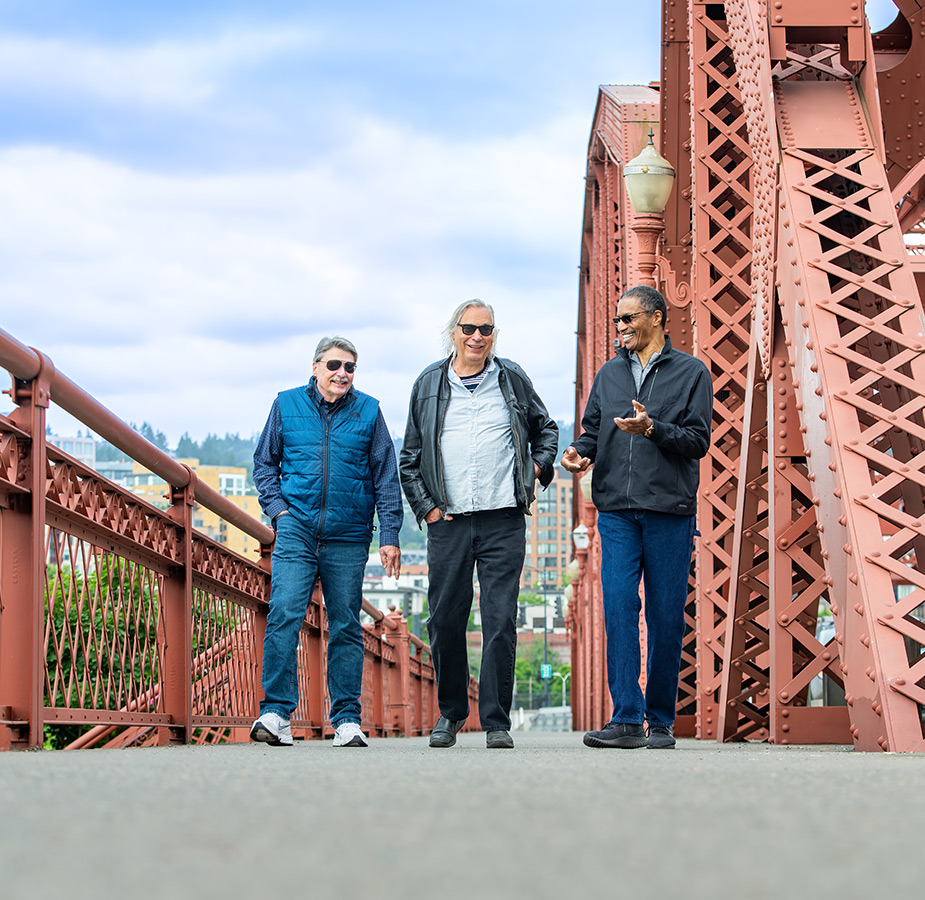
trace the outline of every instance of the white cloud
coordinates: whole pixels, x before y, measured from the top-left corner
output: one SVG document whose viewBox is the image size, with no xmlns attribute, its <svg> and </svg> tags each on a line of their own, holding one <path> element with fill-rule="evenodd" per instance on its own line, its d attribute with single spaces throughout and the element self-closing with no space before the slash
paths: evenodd
<svg viewBox="0 0 925 900">
<path fill-rule="evenodd" d="M 3 328 L 47 353 L 66 374 L 128 421 L 149 421 L 175 442 L 181 433 L 259 431 L 275 391 L 308 380 L 310 354 L 321 335 L 340 331 L 356 342 L 361 356 L 357 386 L 381 398 L 392 431 L 402 430 L 410 385 L 420 369 L 440 354 L 439 332 L 449 311 L 462 299 L 478 295 L 495 305 L 501 329 L 500 352 L 522 362 L 557 418 L 573 414 L 574 334 L 586 116 L 551 122 L 539 132 L 456 145 L 367 118 L 354 122 L 352 142 L 315 165 L 294 171 L 204 177 L 152 174 L 77 154 L 45 148 L 17 148 L 0 153 L 0 294 L 3 298 Z"/>
<path fill-rule="evenodd" d="M 39 94 L 62 98 L 78 96 L 110 102 L 188 108 L 203 102 L 213 95 L 222 76 L 233 68 L 254 63 L 281 53 L 317 45 L 322 37 L 298 28 L 245 31 L 228 30 L 208 40 L 192 41 L 165 40 L 132 47 L 126 47 L 9 35 L 0 37 L 0 85 L 21 95 Z"/>
</svg>

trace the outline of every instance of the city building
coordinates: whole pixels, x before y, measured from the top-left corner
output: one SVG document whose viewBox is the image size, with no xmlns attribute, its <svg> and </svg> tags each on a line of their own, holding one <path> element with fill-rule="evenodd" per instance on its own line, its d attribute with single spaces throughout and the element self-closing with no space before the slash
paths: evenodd
<svg viewBox="0 0 925 900">
<path fill-rule="evenodd" d="M 221 465 L 200 465 L 198 458 L 177 459 L 194 471 L 199 482 L 212 488 L 255 518 L 262 519 L 257 493 L 246 493 L 246 468 Z M 252 560 L 261 548 L 257 540 L 225 522 L 215 513 L 197 503 L 193 510 L 193 525 L 195 529 L 232 550 Z M 124 476 L 124 484 L 134 493 L 159 508 L 166 509 L 169 504 L 169 488 L 162 478 L 139 463 L 133 461 L 131 472 Z"/>
<path fill-rule="evenodd" d="M 526 550 L 525 564 L 521 580 L 521 590 L 525 593 L 539 593 L 551 601 L 554 595 L 561 595 L 565 573 L 572 555 L 571 527 L 573 477 L 557 468 L 554 480 L 546 490 L 538 489 L 537 498 L 531 508 L 532 515 L 527 517 Z"/>
<path fill-rule="evenodd" d="M 419 634 L 425 613 L 428 588 L 428 573 L 426 550 L 407 550 L 402 553 L 401 575 L 396 579 L 386 576 L 377 551 L 371 553 L 364 573 L 363 598 L 387 615 L 393 605 L 408 620 L 411 633 Z"/>
<path fill-rule="evenodd" d="M 89 468 L 96 468 L 96 442 L 88 430 L 85 434 L 79 429 L 77 435 L 60 435 L 52 433 L 46 433 L 46 441 L 52 444 L 65 453 L 75 458 Z"/>
<path fill-rule="evenodd" d="M 95 468 L 100 475 L 117 484 L 123 486 L 127 486 L 128 480 L 133 472 L 133 462 L 130 460 L 110 460 L 108 461 L 97 461 Z"/>
<path fill-rule="evenodd" d="M 386 576 L 377 551 L 371 551 L 364 575 L 363 586 L 363 597 L 386 614 L 392 604 L 407 617 L 422 613 L 428 590 L 428 569 L 425 551 L 408 550 L 402 553 L 401 573 L 398 579 Z"/>
</svg>

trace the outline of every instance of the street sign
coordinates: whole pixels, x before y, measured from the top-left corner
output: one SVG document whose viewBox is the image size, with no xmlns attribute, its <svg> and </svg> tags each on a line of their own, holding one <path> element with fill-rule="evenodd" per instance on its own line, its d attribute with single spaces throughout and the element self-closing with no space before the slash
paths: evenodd
<svg viewBox="0 0 925 900">
<path fill-rule="evenodd" d="M 552 668 L 551 664 L 541 664 L 541 679 L 547 679 L 551 678 L 552 674 Z"/>
</svg>

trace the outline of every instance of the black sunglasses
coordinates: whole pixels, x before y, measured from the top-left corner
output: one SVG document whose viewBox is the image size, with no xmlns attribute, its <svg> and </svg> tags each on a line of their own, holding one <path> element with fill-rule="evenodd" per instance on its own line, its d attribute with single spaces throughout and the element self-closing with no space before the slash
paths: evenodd
<svg viewBox="0 0 925 900">
<path fill-rule="evenodd" d="M 618 315 L 611 320 L 615 326 L 622 322 L 624 324 L 630 324 L 634 319 L 640 315 L 647 314 L 652 315 L 644 310 L 631 314 Z"/>
<path fill-rule="evenodd" d="M 353 374 L 355 371 L 357 366 L 356 362 L 332 359 L 325 362 L 326 367 L 329 371 L 334 372 L 338 371 L 342 366 L 347 374 Z"/>
<path fill-rule="evenodd" d="M 462 330 L 463 334 L 468 336 L 473 335 L 477 329 L 481 335 L 486 337 L 492 334 L 495 326 L 492 324 L 487 324 L 479 325 L 458 323 L 458 327 Z"/>
</svg>

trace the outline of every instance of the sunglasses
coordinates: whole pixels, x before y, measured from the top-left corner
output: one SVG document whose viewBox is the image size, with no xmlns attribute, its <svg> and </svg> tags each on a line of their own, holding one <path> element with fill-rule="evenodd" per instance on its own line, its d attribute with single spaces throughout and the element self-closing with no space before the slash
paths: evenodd
<svg viewBox="0 0 925 900">
<path fill-rule="evenodd" d="M 458 327 L 462 330 L 463 334 L 469 336 L 474 334 L 477 329 L 482 336 L 486 337 L 490 336 L 493 332 L 495 326 L 492 324 L 487 324 L 479 325 L 458 323 Z"/>
<path fill-rule="evenodd" d="M 632 314 L 617 315 L 612 321 L 615 326 L 622 322 L 624 324 L 630 324 L 637 317 L 644 314 L 650 314 L 645 311 L 640 311 Z"/>
<path fill-rule="evenodd" d="M 355 371 L 357 366 L 356 362 L 332 359 L 326 361 L 325 365 L 328 370 L 332 372 L 337 372 L 342 366 L 347 374 L 353 374 Z"/>
</svg>

